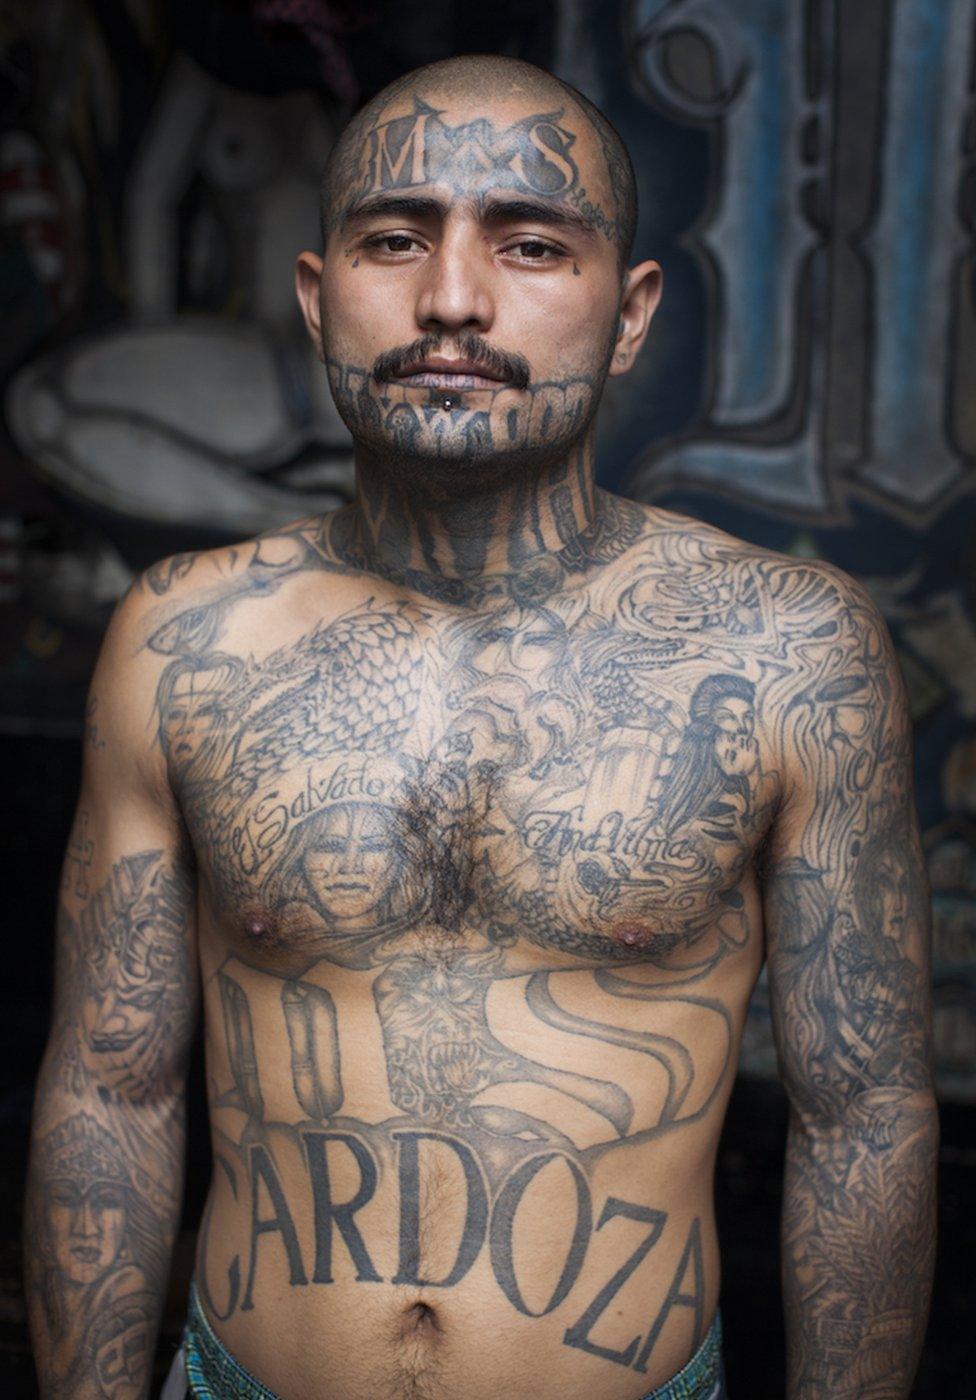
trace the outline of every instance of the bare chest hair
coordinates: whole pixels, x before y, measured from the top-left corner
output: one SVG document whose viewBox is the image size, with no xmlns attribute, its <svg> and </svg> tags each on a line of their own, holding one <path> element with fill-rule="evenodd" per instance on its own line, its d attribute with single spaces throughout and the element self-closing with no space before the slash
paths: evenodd
<svg viewBox="0 0 976 1400">
<path fill-rule="evenodd" d="M 174 654 L 163 675 L 158 702 L 160 733 L 196 846 L 204 890 L 218 925 L 252 959 L 307 963 L 322 958 L 360 969 L 379 964 L 415 930 L 456 936 L 467 929 L 503 948 L 522 940 L 584 961 L 686 959 L 703 932 L 721 925 L 734 943 L 746 936 L 740 880 L 769 822 L 779 783 L 757 715 L 765 692 L 788 672 L 790 640 L 774 622 L 777 580 L 762 564 L 676 531 L 562 589 L 500 586 L 472 607 L 448 607 L 363 581 L 361 600 L 335 615 L 325 611 L 278 648 L 247 656 L 199 609 L 165 624 L 163 642 Z M 259 613 L 288 600 L 244 597 L 235 606 Z"/>
</svg>

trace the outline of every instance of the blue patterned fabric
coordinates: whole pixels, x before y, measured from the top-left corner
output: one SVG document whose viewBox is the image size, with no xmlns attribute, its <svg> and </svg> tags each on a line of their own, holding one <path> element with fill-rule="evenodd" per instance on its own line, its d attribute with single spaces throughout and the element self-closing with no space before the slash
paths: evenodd
<svg viewBox="0 0 976 1400">
<path fill-rule="evenodd" d="M 191 1280 L 187 1321 L 183 1341 L 184 1359 L 189 1395 L 205 1400 L 262 1400 L 276 1400 L 275 1394 L 241 1366 L 214 1333 L 201 1307 L 195 1284 Z"/>
<path fill-rule="evenodd" d="M 686 1365 L 667 1384 L 648 1393 L 643 1400 L 728 1400 L 722 1357 L 722 1331 L 720 1314 L 717 1312 L 711 1327 L 700 1347 Z"/>
</svg>

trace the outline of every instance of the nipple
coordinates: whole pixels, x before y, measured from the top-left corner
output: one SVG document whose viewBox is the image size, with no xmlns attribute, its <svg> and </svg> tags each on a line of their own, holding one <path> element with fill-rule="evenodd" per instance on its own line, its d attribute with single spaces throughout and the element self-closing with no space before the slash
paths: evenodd
<svg viewBox="0 0 976 1400">
<path fill-rule="evenodd" d="M 651 932 L 638 923 L 626 923 L 615 927 L 612 931 L 612 935 L 617 942 L 630 949 L 638 949 L 650 942 Z"/>
<path fill-rule="evenodd" d="M 271 945 L 276 944 L 280 941 L 276 922 L 269 913 L 261 911 L 255 911 L 246 913 L 242 922 L 244 936 L 258 945 Z"/>
</svg>

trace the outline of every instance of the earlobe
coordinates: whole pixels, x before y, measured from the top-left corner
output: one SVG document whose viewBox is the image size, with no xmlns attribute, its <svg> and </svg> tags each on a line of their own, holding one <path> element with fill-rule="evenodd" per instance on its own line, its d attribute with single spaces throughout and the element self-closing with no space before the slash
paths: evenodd
<svg viewBox="0 0 976 1400">
<path fill-rule="evenodd" d="M 643 343 L 660 300 L 662 289 L 662 272 L 659 263 L 649 260 L 636 266 L 628 272 L 620 308 L 618 332 L 610 374 L 627 373 Z"/>
<path fill-rule="evenodd" d="M 316 254 L 307 251 L 299 254 L 295 265 L 295 285 L 296 293 L 309 335 L 321 360 L 324 354 L 322 342 L 320 293 L 322 270 L 322 258 Z"/>
</svg>

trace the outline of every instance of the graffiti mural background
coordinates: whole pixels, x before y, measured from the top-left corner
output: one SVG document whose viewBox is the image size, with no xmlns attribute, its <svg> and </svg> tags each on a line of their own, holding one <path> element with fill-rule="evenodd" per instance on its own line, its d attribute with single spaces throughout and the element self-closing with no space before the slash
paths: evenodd
<svg viewBox="0 0 976 1400">
<path fill-rule="evenodd" d="M 416 26 L 393 4 L 75 0 L 18 0 L 0 19 L 0 288 L 5 429 L 0 448 L 0 726 L 8 734 L 74 735 L 83 722 L 85 684 L 109 610 L 136 570 L 172 551 L 234 538 L 347 498 L 351 483 L 349 444 L 300 330 L 290 288 L 293 252 L 316 241 L 317 170 L 355 103 L 413 65 L 454 52 L 504 50 L 551 67 L 602 105 L 634 153 L 642 204 L 638 252 L 664 263 L 667 290 L 650 349 L 634 376 L 611 382 L 601 425 L 601 479 L 612 488 L 698 516 L 770 548 L 832 560 L 866 583 L 889 621 L 910 691 L 917 732 L 918 792 L 934 893 L 939 1076 L 944 1096 L 976 1099 L 976 0 L 568 0 L 475 7 L 433 0 Z M 767 1009 L 760 987 L 746 1040 L 746 1069 L 774 1073 Z"/>
</svg>

